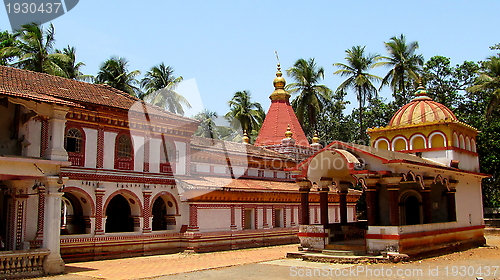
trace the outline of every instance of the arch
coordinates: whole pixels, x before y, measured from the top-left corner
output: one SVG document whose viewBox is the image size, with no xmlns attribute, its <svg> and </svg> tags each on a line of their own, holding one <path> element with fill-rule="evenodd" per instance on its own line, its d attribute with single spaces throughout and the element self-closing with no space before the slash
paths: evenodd
<svg viewBox="0 0 500 280">
<path fill-rule="evenodd" d="M 471 144 L 469 136 L 466 136 L 465 139 L 465 149 L 469 151 L 471 151 Z"/>
<path fill-rule="evenodd" d="M 464 135 L 462 134 L 460 134 L 459 139 L 459 148 L 464 149 L 465 149 L 465 142 Z"/>
<path fill-rule="evenodd" d="M 71 163 L 72 166 L 84 166 L 85 144 L 85 134 L 83 129 L 73 126 L 67 126 L 66 129 L 64 139 L 64 147 L 68 154 L 68 159 Z"/>
<path fill-rule="evenodd" d="M 134 220 L 132 216 L 132 212 L 129 201 L 121 194 L 116 194 L 107 202 L 107 206 L 105 210 L 106 219 L 105 230 L 106 233 L 119 232 L 134 232 Z"/>
<path fill-rule="evenodd" d="M 173 194 L 169 192 L 165 191 L 162 191 L 154 196 L 151 200 L 153 202 L 159 197 L 165 196 L 170 198 L 170 201 L 172 201 L 175 207 L 175 213 L 176 215 L 180 215 L 179 212 L 179 208 L 178 203 Z"/>
<path fill-rule="evenodd" d="M 337 178 L 340 181 L 345 181 L 352 182 L 356 180 L 351 175 L 351 171 L 355 169 L 355 166 L 359 166 L 363 165 L 355 155 L 348 151 L 340 149 L 327 149 L 320 152 L 310 159 L 307 166 L 307 177 L 312 182 L 316 182 L 320 181 L 321 177 Z"/>
<path fill-rule="evenodd" d="M 177 204 L 175 200 L 172 195 L 167 192 L 163 192 L 165 195 L 157 195 L 153 201 L 151 209 L 152 209 L 152 231 L 161 230 L 167 230 L 176 225 L 176 216 L 178 215 L 178 211 Z"/>
<path fill-rule="evenodd" d="M 165 135 L 162 134 L 162 138 L 160 149 L 160 172 L 163 173 L 171 173 L 171 174 L 175 173 L 175 168 L 178 157 L 176 147 L 174 142 L 166 139 Z"/>
<path fill-rule="evenodd" d="M 395 151 L 401 151 L 408 150 L 408 142 L 406 138 L 402 136 L 398 136 L 392 139 L 392 150 Z"/>
<path fill-rule="evenodd" d="M 422 224 L 422 207 L 421 209 L 422 202 L 422 198 L 420 193 L 413 189 L 409 189 L 400 194 L 399 201 L 401 206 L 400 211 L 401 215 L 402 225 L 407 225 Z"/>
<path fill-rule="evenodd" d="M 440 131 L 435 131 L 429 135 L 429 140 L 428 146 L 431 148 L 437 148 L 446 147 L 446 138 L 445 134 Z"/>
<path fill-rule="evenodd" d="M 61 210 L 61 235 L 79 234 L 83 234 L 87 233 L 86 222 L 82 205 L 78 197 L 71 193 L 65 192 L 62 197 Z"/>
<path fill-rule="evenodd" d="M 410 150 L 414 150 L 423 149 L 427 148 L 426 142 L 427 142 L 424 135 L 420 133 L 415 133 L 417 134 L 412 135 L 410 139 Z"/>
<path fill-rule="evenodd" d="M 453 135 L 453 146 L 455 147 L 459 147 L 459 140 L 457 132 L 454 132 Z"/>
<path fill-rule="evenodd" d="M 143 216 L 143 209 L 141 201 L 135 193 L 129 190 L 123 189 L 116 191 L 109 196 L 106 201 L 104 205 L 103 209 L 107 209 L 109 203 L 112 198 L 117 195 L 121 195 L 125 197 L 128 201 L 132 211 L 132 215 L 137 216 Z"/>
<path fill-rule="evenodd" d="M 384 137 L 380 137 L 375 141 L 374 146 L 375 148 L 380 149 L 389 150 L 390 148 L 390 143 L 388 139 Z"/>
<path fill-rule="evenodd" d="M 83 211 L 83 215 L 91 217 L 94 217 L 96 212 L 95 205 L 93 198 L 84 190 L 78 187 L 71 186 L 69 187 L 65 187 L 64 189 L 64 193 L 70 193 L 77 197 L 79 199 L 82 204 Z"/>
<path fill-rule="evenodd" d="M 120 133 L 115 140 L 115 169 L 130 170 L 134 169 L 133 162 L 134 164 L 134 157 L 133 140 L 129 133 Z"/>
<path fill-rule="evenodd" d="M 476 147 L 476 142 L 474 138 L 472 138 L 471 141 L 471 151 L 473 152 L 477 152 Z"/>
</svg>

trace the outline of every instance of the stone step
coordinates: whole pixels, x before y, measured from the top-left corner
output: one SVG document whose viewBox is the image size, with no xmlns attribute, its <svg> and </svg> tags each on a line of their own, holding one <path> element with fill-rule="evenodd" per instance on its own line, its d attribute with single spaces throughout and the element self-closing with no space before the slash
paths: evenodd
<svg viewBox="0 0 500 280">
<path fill-rule="evenodd" d="M 366 247 L 365 245 L 349 244 L 329 244 L 325 246 L 326 251 L 327 250 L 334 250 L 353 251 L 366 251 Z"/>
<path fill-rule="evenodd" d="M 336 250 L 324 249 L 326 250 L 322 250 L 322 254 L 336 256 L 355 256 L 366 255 L 366 252 L 363 250 Z"/>
</svg>

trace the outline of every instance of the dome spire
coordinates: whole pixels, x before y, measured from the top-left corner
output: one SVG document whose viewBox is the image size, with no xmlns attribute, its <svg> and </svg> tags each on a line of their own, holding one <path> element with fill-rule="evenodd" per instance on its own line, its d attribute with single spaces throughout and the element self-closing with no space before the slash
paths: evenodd
<svg viewBox="0 0 500 280">
<path fill-rule="evenodd" d="M 242 136 L 243 143 L 248 144 L 250 144 L 250 138 L 249 138 L 246 130 L 244 130 L 243 137 Z"/>
<path fill-rule="evenodd" d="M 276 57 L 278 62 L 277 67 L 276 77 L 273 82 L 274 87 L 275 89 L 273 93 L 269 97 L 272 101 L 277 100 L 285 100 L 289 101 L 290 95 L 285 89 L 284 90 L 286 83 L 285 79 L 282 76 L 281 67 L 277 51 L 275 51 Z"/>
</svg>

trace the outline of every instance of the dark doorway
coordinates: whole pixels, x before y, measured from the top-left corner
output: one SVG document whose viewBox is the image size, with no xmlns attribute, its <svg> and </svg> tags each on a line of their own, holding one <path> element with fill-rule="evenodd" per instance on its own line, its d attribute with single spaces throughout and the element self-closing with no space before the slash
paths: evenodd
<svg viewBox="0 0 500 280">
<path fill-rule="evenodd" d="M 406 225 L 409 225 L 420 224 L 420 204 L 416 196 L 409 196 L 405 201 L 405 215 Z"/>
<path fill-rule="evenodd" d="M 61 221 L 61 235 L 74 234 L 82 234 L 86 233 L 86 226 L 85 221 L 83 215 L 83 209 L 81 204 L 76 196 L 70 193 L 65 193 L 62 198 Z"/>
<path fill-rule="evenodd" d="M 131 215 L 131 210 L 128 202 L 126 198 L 121 195 L 117 195 L 112 198 L 107 207 L 106 212 L 106 217 L 107 215 L 105 230 L 107 233 L 116 232 L 132 232 L 134 229 L 133 219 Z"/>
<path fill-rule="evenodd" d="M 160 230 L 167 230 L 167 210 L 166 205 L 163 199 L 161 197 L 157 199 L 156 199 L 153 205 L 152 212 L 153 217 L 152 222 L 152 229 L 153 231 Z"/>
</svg>

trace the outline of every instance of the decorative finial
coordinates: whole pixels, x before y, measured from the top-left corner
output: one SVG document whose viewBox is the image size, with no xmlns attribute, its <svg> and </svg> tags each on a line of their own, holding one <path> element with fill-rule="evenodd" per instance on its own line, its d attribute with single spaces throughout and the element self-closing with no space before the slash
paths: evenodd
<svg viewBox="0 0 500 280">
<path fill-rule="evenodd" d="M 250 139 L 249 138 L 246 130 L 245 129 L 243 135 L 242 139 L 245 144 L 249 144 L 250 142 L 249 143 Z"/>
<path fill-rule="evenodd" d="M 317 132 L 316 131 L 313 138 L 312 139 L 313 144 L 314 143 L 318 143 L 320 139 L 318 136 Z"/>
<path fill-rule="evenodd" d="M 288 123 L 287 131 L 285 133 L 285 137 L 288 138 L 292 138 L 293 134 L 291 130 L 290 126 Z"/>
<path fill-rule="evenodd" d="M 290 95 L 285 89 L 286 82 L 284 78 L 282 76 L 281 67 L 279 57 L 277 51 L 275 51 L 276 58 L 278 62 L 277 67 L 276 77 L 273 82 L 273 84 L 275 89 L 273 93 L 271 94 L 270 99 L 273 100 L 284 100 L 288 101 L 290 97 Z"/>
<path fill-rule="evenodd" d="M 419 80 L 419 85 L 415 93 L 416 96 L 418 97 L 423 96 L 427 96 L 427 92 L 425 87 L 423 85 L 422 78 L 420 75 Z"/>
</svg>

